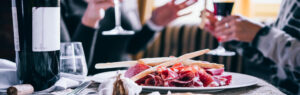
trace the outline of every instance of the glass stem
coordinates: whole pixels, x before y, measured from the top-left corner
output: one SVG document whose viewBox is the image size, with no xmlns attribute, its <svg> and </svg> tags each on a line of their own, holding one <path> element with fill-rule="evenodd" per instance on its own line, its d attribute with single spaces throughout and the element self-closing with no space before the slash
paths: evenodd
<svg viewBox="0 0 300 95">
<path fill-rule="evenodd" d="M 121 22 L 120 17 L 121 19 L 120 15 L 121 17 L 120 12 L 119 0 L 114 0 L 115 8 L 114 7 L 115 15 L 115 24 L 117 27 L 121 26 Z"/>
<path fill-rule="evenodd" d="M 217 50 L 221 52 L 226 50 L 225 49 L 225 47 L 224 49 L 223 44 L 224 43 L 220 42 L 218 44 Z"/>
</svg>

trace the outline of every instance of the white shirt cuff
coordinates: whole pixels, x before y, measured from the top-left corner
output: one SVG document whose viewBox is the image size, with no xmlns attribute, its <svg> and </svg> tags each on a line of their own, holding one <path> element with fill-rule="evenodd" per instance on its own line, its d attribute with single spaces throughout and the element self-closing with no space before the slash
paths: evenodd
<svg viewBox="0 0 300 95">
<path fill-rule="evenodd" d="M 275 53 L 280 52 L 275 50 L 282 49 L 283 49 L 286 42 L 288 42 L 291 37 L 289 35 L 282 31 L 278 29 L 274 28 L 270 28 L 269 33 L 267 35 L 261 36 L 259 37 L 258 48 L 261 51 L 264 56 L 268 57 L 278 55 L 273 53 Z"/>
<path fill-rule="evenodd" d="M 149 19 L 146 23 L 149 27 L 151 29 L 157 32 L 161 31 L 161 30 L 165 27 L 161 26 L 155 24 L 150 20 Z"/>
</svg>

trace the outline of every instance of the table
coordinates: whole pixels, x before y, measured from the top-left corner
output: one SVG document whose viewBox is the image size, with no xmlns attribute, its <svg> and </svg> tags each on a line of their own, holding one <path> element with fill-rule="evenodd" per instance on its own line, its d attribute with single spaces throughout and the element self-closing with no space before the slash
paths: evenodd
<svg viewBox="0 0 300 95">
<path fill-rule="evenodd" d="M 194 94 L 205 94 L 222 95 L 286 95 L 283 93 L 278 89 L 272 85 L 261 79 L 257 78 L 256 77 L 257 81 L 257 85 L 255 85 L 247 87 L 240 88 L 234 89 L 229 89 L 216 92 L 191 92 Z M 95 93 L 97 90 L 96 86 L 95 88 L 90 88 L 86 89 L 80 93 L 82 94 L 80 95 L 87 95 L 85 94 L 92 95 L 97 95 L 97 93 Z M 72 91 L 72 89 L 68 89 L 64 91 L 54 92 L 52 94 L 60 95 L 66 93 L 68 93 Z M 149 93 L 142 92 L 142 94 L 140 95 L 146 95 Z M 183 93 L 185 93 L 184 91 Z"/>
</svg>

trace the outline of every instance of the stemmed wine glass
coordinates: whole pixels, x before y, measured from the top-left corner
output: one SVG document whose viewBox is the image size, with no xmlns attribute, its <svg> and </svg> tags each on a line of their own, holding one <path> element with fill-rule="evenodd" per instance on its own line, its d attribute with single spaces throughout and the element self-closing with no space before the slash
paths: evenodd
<svg viewBox="0 0 300 95">
<path fill-rule="evenodd" d="M 215 0 L 213 1 L 214 9 L 214 13 L 218 21 L 222 20 L 222 18 L 223 18 L 230 15 L 232 10 L 233 5 L 235 0 Z M 218 36 L 214 35 L 217 39 L 218 43 L 218 47 L 217 48 L 213 50 L 206 54 L 214 55 L 223 56 L 233 56 L 237 53 L 230 51 L 228 51 L 223 47 L 222 36 Z M 228 27 L 228 23 L 226 23 L 225 26 L 227 25 Z"/>
<path fill-rule="evenodd" d="M 120 15 L 121 17 L 120 12 L 120 4 L 119 0 L 114 0 L 115 8 L 114 7 L 115 15 L 115 28 L 114 28 L 111 30 L 107 31 L 103 31 L 102 34 L 103 35 L 134 35 L 134 31 L 130 31 L 124 30 L 121 26 L 121 24 Z"/>
</svg>

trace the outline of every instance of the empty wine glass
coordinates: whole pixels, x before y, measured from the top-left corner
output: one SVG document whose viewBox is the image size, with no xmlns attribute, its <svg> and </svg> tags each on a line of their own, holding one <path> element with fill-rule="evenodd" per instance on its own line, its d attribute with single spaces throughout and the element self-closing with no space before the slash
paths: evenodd
<svg viewBox="0 0 300 95">
<path fill-rule="evenodd" d="M 233 5 L 235 0 L 214 0 L 214 13 L 216 16 L 216 17 L 219 21 L 223 19 L 225 17 L 230 15 L 232 10 Z M 223 47 L 222 36 L 218 36 L 214 35 L 217 39 L 218 43 L 218 47 L 217 48 L 213 50 L 206 54 L 214 55 L 223 56 L 233 56 L 237 53 L 230 51 L 228 51 Z M 228 27 L 228 24 L 227 25 Z"/>
<path fill-rule="evenodd" d="M 86 61 L 83 49 L 81 42 L 64 42 L 66 43 L 61 43 L 61 47 L 60 52 L 61 52 L 60 59 L 60 71 L 61 76 L 68 77 L 74 79 L 82 80 L 83 79 L 87 76 L 87 68 Z"/>
<path fill-rule="evenodd" d="M 119 0 L 114 0 L 115 8 L 114 7 L 115 15 L 115 28 L 114 28 L 111 30 L 107 31 L 103 31 L 102 34 L 103 35 L 134 35 L 134 31 L 130 31 L 124 30 L 121 26 L 121 22 L 120 18 L 121 20 L 120 16 L 121 18 L 120 9 L 120 4 Z"/>
</svg>

